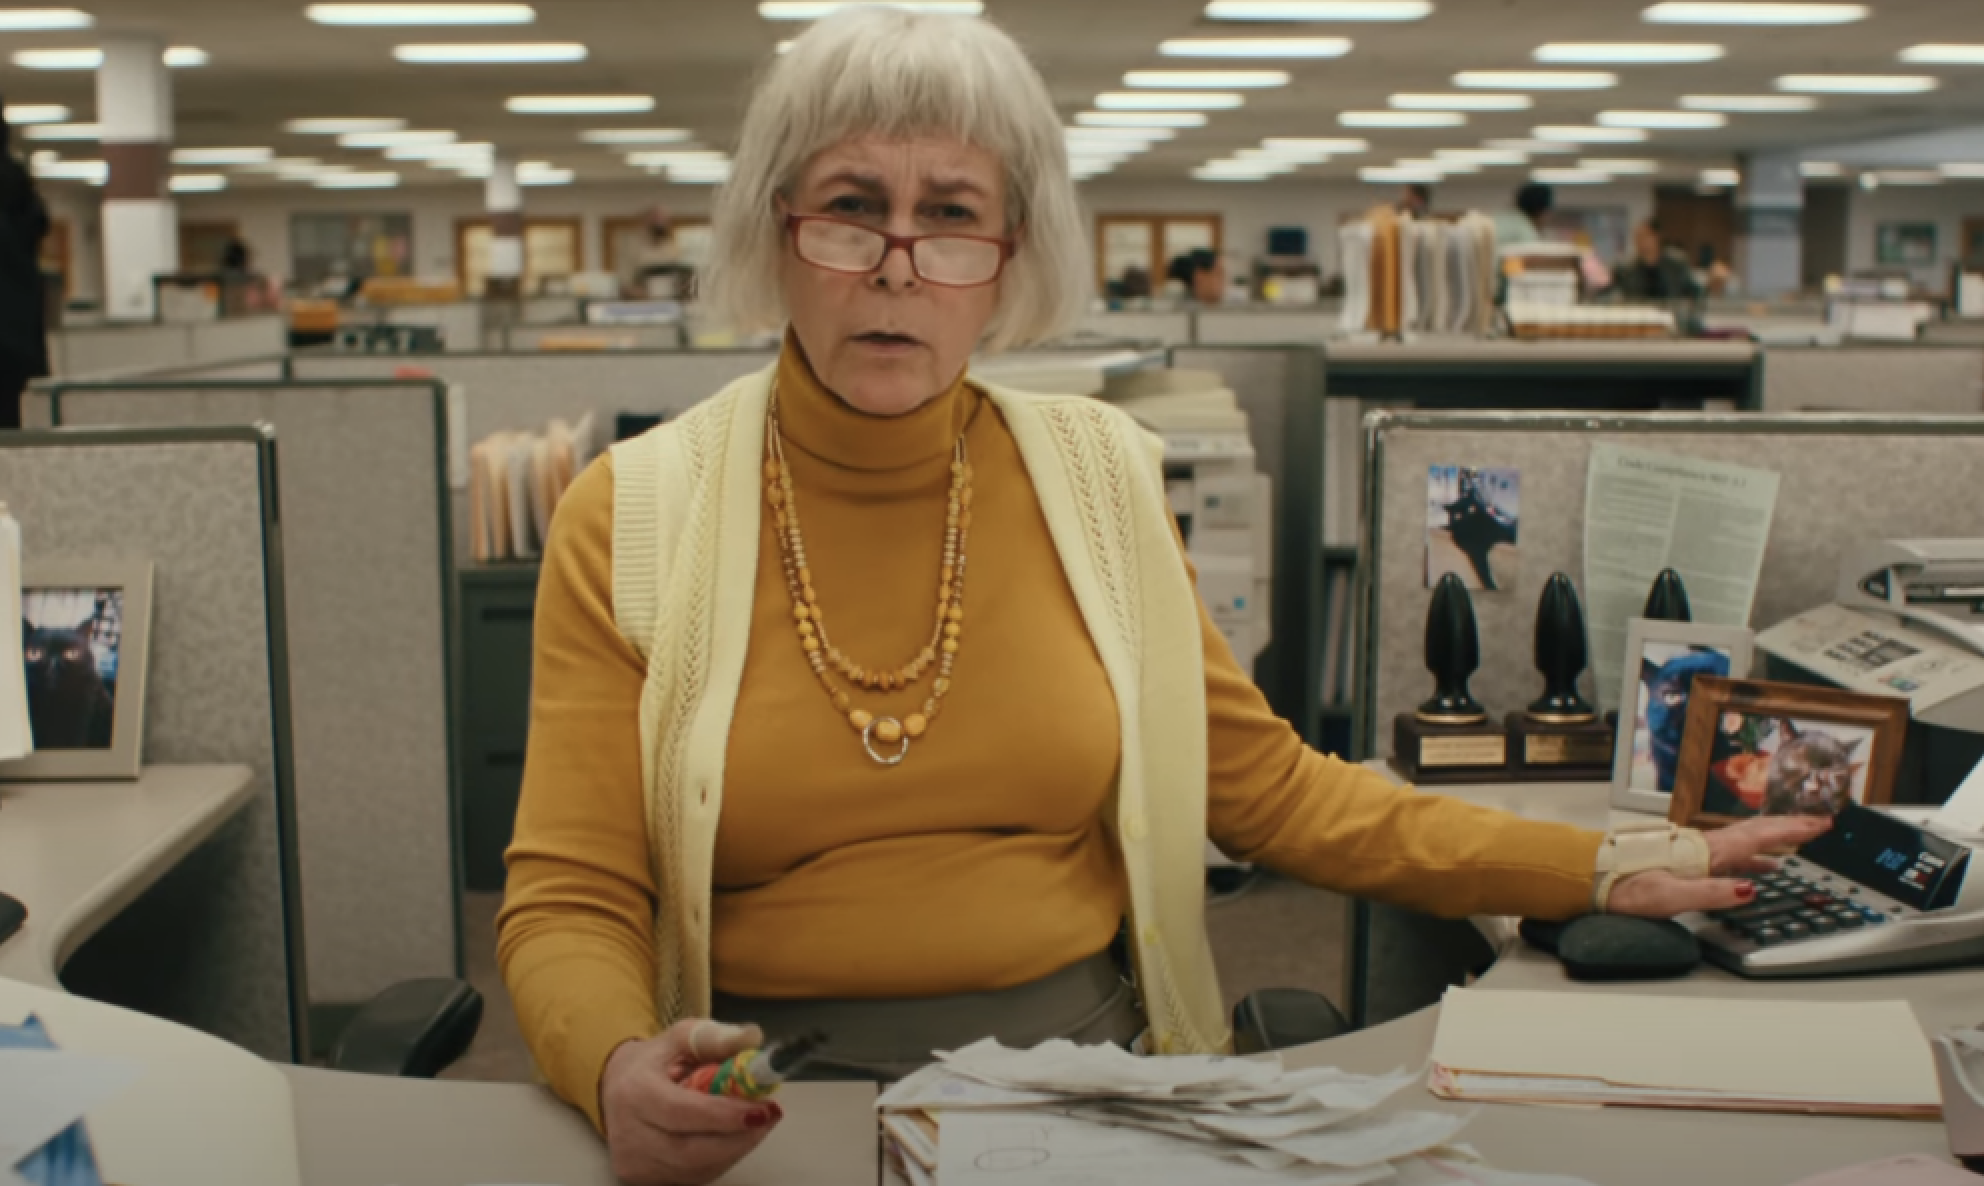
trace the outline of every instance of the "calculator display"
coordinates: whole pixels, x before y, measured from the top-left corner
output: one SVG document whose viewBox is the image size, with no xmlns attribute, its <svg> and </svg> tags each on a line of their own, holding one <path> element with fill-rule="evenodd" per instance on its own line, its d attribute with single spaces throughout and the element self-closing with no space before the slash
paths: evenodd
<svg viewBox="0 0 1984 1186">
<path fill-rule="evenodd" d="M 1933 910 L 1952 904 L 1961 888 L 1969 849 L 1890 816 L 1851 803 L 1836 815 L 1833 829 L 1799 849 L 1802 858 L 1918 910 Z"/>
</svg>

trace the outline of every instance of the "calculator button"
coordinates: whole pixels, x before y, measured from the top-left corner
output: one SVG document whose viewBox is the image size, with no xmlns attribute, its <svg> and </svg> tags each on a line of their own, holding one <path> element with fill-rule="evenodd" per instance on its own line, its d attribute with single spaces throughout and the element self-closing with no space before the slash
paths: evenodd
<svg viewBox="0 0 1984 1186">
<path fill-rule="evenodd" d="M 1808 907 L 1823 907 L 1831 904 L 1834 899 L 1828 894 L 1817 892 L 1812 892 L 1804 895 L 1803 900 Z"/>
<path fill-rule="evenodd" d="M 1816 920 L 1824 916 L 1821 911 L 1810 908 L 1804 908 L 1794 912 L 1792 917 L 1808 922 Z"/>
<path fill-rule="evenodd" d="M 1750 937 L 1760 946 L 1768 946 L 1784 940 L 1784 932 L 1775 927 L 1765 926 L 1757 929 Z"/>
<path fill-rule="evenodd" d="M 1810 925 L 1813 932 L 1820 935 L 1833 933 L 1839 929 L 1839 925 L 1833 918 L 1821 917 L 1812 921 Z"/>
<path fill-rule="evenodd" d="M 1836 923 L 1841 927 L 1851 929 L 1866 925 L 1865 919 L 1856 912 L 1845 912 L 1835 916 Z"/>
<path fill-rule="evenodd" d="M 1759 893 L 1759 900 L 1765 902 L 1774 902 L 1786 899 L 1786 894 L 1782 890 L 1776 889 L 1769 889 Z"/>
<path fill-rule="evenodd" d="M 1785 937 L 1789 939 L 1803 938 L 1811 935 L 1811 927 L 1803 921 L 1792 920 L 1784 923 L 1781 928 Z"/>
<path fill-rule="evenodd" d="M 1780 915 L 1788 914 L 1797 909 L 1796 904 L 1788 899 L 1781 899 L 1773 902 L 1760 902 L 1733 910 L 1727 917 L 1748 921 L 1770 918 Z"/>
</svg>

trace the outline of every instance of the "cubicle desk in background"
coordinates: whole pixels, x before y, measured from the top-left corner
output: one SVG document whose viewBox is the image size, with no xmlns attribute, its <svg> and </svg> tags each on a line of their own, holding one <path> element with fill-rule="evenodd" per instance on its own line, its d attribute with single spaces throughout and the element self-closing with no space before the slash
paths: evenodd
<svg viewBox="0 0 1984 1186">
<path fill-rule="evenodd" d="M 1762 356 L 1762 410 L 1769 412 L 1855 412 L 1898 414 L 1973 415 L 1984 412 L 1984 338 L 1975 343 L 1852 343 L 1834 347 L 1772 347 Z"/>
<path fill-rule="evenodd" d="M 60 379 L 98 378 L 186 366 L 221 363 L 276 355 L 287 349 L 287 325 L 279 313 L 202 322 L 107 324 L 59 328 L 49 331 L 50 373 Z"/>
<path fill-rule="evenodd" d="M 1422 700 L 1431 684 L 1424 666 L 1426 473 L 1431 464 L 1511 467 L 1522 471 L 1521 569 L 1512 589 L 1473 596 L 1481 643 L 1481 665 L 1472 689 L 1494 716 L 1522 707 L 1542 686 L 1533 664 L 1532 636 L 1539 591 L 1552 573 L 1562 571 L 1583 585 L 1585 497 L 1590 450 L 1601 442 L 1772 470 L 1782 479 L 1750 624 L 1759 630 L 1833 599 L 1842 554 L 1855 543 L 1886 538 L 1973 538 L 1984 535 L 1984 506 L 1975 495 L 1976 475 L 1984 470 L 1984 417 L 1726 416 L 1683 413 L 1578 416 L 1548 413 L 1414 413 L 1376 413 L 1367 421 L 1368 489 L 1359 602 L 1358 735 L 1361 757 L 1390 756 L 1390 721 Z M 1360 901 L 1353 927 L 1351 1016 L 1354 1022 L 1384 1020 L 1431 1002 L 1453 973 L 1455 933 L 1407 911 Z M 1611 699 L 1617 689 L 1597 689 L 1587 672 L 1583 689 L 1596 703 Z"/>
<path fill-rule="evenodd" d="M 1758 406 L 1755 345 L 1747 342 L 1695 341 L 1621 342 L 1605 341 L 1527 341 L 1430 338 L 1400 343 L 1333 342 L 1328 348 L 1328 394 L 1376 403 L 1401 404 L 1419 408 L 1612 411 L 1702 408 L 1715 401 L 1746 409 Z"/>
</svg>

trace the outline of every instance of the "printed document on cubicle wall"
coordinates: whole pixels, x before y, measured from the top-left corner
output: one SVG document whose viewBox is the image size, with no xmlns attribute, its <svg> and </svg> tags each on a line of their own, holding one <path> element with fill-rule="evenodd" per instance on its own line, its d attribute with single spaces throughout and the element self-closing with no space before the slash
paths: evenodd
<svg viewBox="0 0 1984 1186">
<path fill-rule="evenodd" d="M 1605 708 L 1618 708 L 1628 619 L 1641 615 L 1652 582 L 1664 568 L 1673 568 L 1683 577 L 1696 623 L 1748 627 L 1780 483 L 1776 472 L 1608 444 L 1595 444 L 1589 462 L 1585 518 L 1585 593 L 1596 691 Z"/>
</svg>

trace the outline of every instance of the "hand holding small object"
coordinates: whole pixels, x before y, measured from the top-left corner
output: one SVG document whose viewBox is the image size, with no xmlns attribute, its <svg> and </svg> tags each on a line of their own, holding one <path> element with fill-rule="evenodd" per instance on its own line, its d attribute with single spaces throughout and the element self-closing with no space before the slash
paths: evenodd
<svg viewBox="0 0 1984 1186">
<path fill-rule="evenodd" d="M 757 1026 L 735 1027 L 705 1019 L 681 1021 L 652 1039 L 622 1043 L 608 1059 L 600 1081 L 601 1112 L 615 1176 L 627 1186 L 702 1186 L 717 1179 L 758 1147 L 783 1117 L 778 1104 L 723 1097 L 690 1086 L 691 1078 L 740 1054 L 763 1046 L 764 1038 Z"/>
<path fill-rule="evenodd" d="M 1755 886 L 1745 876 L 1775 871 L 1778 862 L 1766 853 L 1792 850 L 1818 837 L 1833 825 L 1829 816 L 1802 815 L 1758 817 L 1704 833 L 1710 850 L 1710 877 L 1690 880 L 1660 869 L 1623 878 L 1611 892 L 1607 912 L 1653 918 L 1667 918 L 1687 912 L 1732 909 L 1754 900 Z"/>
</svg>

